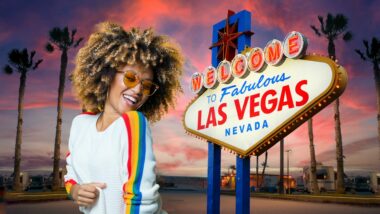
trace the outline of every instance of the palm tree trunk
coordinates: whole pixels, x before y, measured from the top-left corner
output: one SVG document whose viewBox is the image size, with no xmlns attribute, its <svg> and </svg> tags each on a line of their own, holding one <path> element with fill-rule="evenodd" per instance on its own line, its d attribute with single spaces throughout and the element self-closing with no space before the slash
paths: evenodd
<svg viewBox="0 0 380 214">
<path fill-rule="evenodd" d="M 255 188 L 259 188 L 260 187 L 259 184 L 259 172 L 258 174 L 259 168 L 259 157 L 257 154 L 256 159 L 256 174 L 257 182 L 256 180 L 257 187 Z"/>
<path fill-rule="evenodd" d="M 329 57 L 333 59 L 334 60 L 336 59 L 335 50 L 334 40 L 332 39 L 328 39 L 328 49 Z"/>
<path fill-rule="evenodd" d="M 308 129 L 310 153 L 310 168 L 311 174 L 310 172 L 310 177 L 313 193 L 314 194 L 318 194 L 320 193 L 317 180 L 316 173 L 317 169 L 316 168 L 316 161 L 314 145 L 313 130 L 313 124 L 312 119 L 311 117 L 308 121 Z"/>
<path fill-rule="evenodd" d="M 14 175 L 13 186 L 13 190 L 18 192 L 22 190 L 22 186 L 20 184 L 20 176 L 21 168 L 20 170 L 21 158 L 21 153 L 22 135 L 23 115 L 23 103 L 25 90 L 26 78 L 26 72 L 21 72 L 20 81 L 19 91 L 18 108 L 18 120 L 17 127 L 16 142 L 15 147 L 14 168 Z"/>
<path fill-rule="evenodd" d="M 377 97 L 377 107 L 378 113 L 377 113 L 378 131 L 378 140 L 379 146 L 378 144 L 379 154 L 379 161 L 380 159 L 380 71 L 378 63 L 376 60 L 373 61 L 374 65 L 374 70 L 373 68 L 374 74 L 375 82 Z"/>
<path fill-rule="evenodd" d="M 337 193 L 345 193 L 344 178 L 344 169 L 343 154 L 343 150 L 341 128 L 340 116 L 339 105 L 339 98 L 337 98 L 334 103 L 334 110 L 335 132 L 336 149 L 337 167 L 337 187 L 336 189 Z M 335 51 L 335 47 L 333 39 L 329 39 L 328 45 L 328 49 L 329 57 L 330 55 L 334 61 L 336 58 Z"/>
<path fill-rule="evenodd" d="M 338 97 L 334 103 L 334 110 L 335 128 L 336 148 L 337 168 L 337 193 L 345 193 L 344 180 L 344 171 L 343 152 L 342 139 L 340 121 L 339 103 L 339 99 Z"/>
<path fill-rule="evenodd" d="M 284 194 L 284 138 L 280 140 L 280 175 L 279 188 L 279 192 L 280 194 Z"/>
<path fill-rule="evenodd" d="M 265 154 L 265 158 L 262 172 L 262 180 L 260 186 L 261 188 L 263 186 L 264 182 L 264 176 L 267 164 L 267 161 L 268 153 L 266 150 Z"/>
<path fill-rule="evenodd" d="M 62 116 L 62 103 L 64 91 L 66 74 L 67 62 L 68 62 L 67 55 L 67 50 L 62 50 L 61 59 L 60 77 L 59 82 L 58 95 L 57 116 L 56 133 L 55 138 L 54 153 L 53 174 L 53 179 L 52 190 L 55 191 L 59 189 L 60 185 L 59 171 L 60 165 L 60 152 L 61 138 Z"/>
</svg>

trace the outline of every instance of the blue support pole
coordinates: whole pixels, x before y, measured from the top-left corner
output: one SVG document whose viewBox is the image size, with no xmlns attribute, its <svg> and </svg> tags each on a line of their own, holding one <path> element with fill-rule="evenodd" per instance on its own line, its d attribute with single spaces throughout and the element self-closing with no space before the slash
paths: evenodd
<svg viewBox="0 0 380 214">
<path fill-rule="evenodd" d="M 250 214 L 250 157 L 240 158 L 237 155 L 236 160 L 236 172 L 237 170 L 236 179 L 236 214 Z M 251 13 L 247 11 L 242 11 L 235 15 L 238 20 L 238 31 L 240 32 L 249 31 L 251 28 Z M 238 47 L 238 53 L 242 52 L 247 46 L 250 47 L 251 45 L 251 40 L 249 35 L 243 35 L 237 39 Z"/>
<path fill-rule="evenodd" d="M 221 147 L 210 142 L 208 142 L 208 178 L 207 201 L 207 214 L 220 214 L 220 195 L 221 161 Z M 249 185 L 250 175 L 250 166 L 249 157 L 241 159 L 237 157 L 237 171 L 236 194 L 236 213 L 243 214 L 248 214 L 250 209 L 249 205 L 250 189 Z M 250 31 L 251 27 L 251 13 L 245 10 L 231 16 L 228 24 L 238 22 L 238 32 Z M 250 36 L 246 35 L 242 35 L 237 39 L 238 53 L 242 52 L 246 46 L 250 46 L 251 44 Z M 218 32 L 226 26 L 226 20 L 223 20 L 213 26 L 212 45 L 218 41 Z M 219 48 L 215 47 L 211 49 L 213 55 L 211 59 L 213 67 L 217 67 L 220 61 L 217 57 L 218 49 Z"/>
<path fill-rule="evenodd" d="M 236 162 L 236 193 L 236 214 L 249 214 L 250 212 L 250 156 L 243 158 L 236 157 Z"/>
<path fill-rule="evenodd" d="M 221 147 L 218 145 L 211 143 L 213 142 L 208 142 L 208 178 L 207 201 L 207 214 L 220 214 L 220 186 L 221 164 Z M 213 27 L 212 43 L 218 42 L 218 32 L 221 26 L 216 23 Z M 217 48 L 212 48 L 212 65 L 216 68 L 219 62 L 217 58 Z"/>
<path fill-rule="evenodd" d="M 251 13 L 247 11 L 244 10 L 236 14 L 238 18 L 239 22 L 238 23 L 238 32 L 242 32 L 251 30 Z M 239 37 L 237 41 L 238 46 L 238 53 L 242 52 L 245 48 L 246 47 L 250 47 L 251 45 L 251 40 L 250 36 L 246 35 L 243 35 Z"/>
<path fill-rule="evenodd" d="M 220 194 L 221 160 L 221 147 L 218 145 L 211 143 L 213 142 L 208 142 L 208 182 L 207 187 L 208 185 L 207 192 L 207 214 L 216 214 L 220 213 Z"/>
</svg>

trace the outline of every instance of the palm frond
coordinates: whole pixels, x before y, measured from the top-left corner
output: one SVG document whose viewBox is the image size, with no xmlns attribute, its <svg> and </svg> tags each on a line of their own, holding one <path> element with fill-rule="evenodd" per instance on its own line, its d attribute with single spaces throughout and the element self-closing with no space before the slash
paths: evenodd
<svg viewBox="0 0 380 214">
<path fill-rule="evenodd" d="M 375 37 L 372 38 L 371 46 L 371 50 L 370 52 L 373 57 L 373 59 L 379 57 L 380 55 L 380 45 L 379 40 Z"/>
<path fill-rule="evenodd" d="M 39 59 L 35 64 L 32 69 L 34 70 L 38 68 L 39 64 L 43 62 L 43 59 Z"/>
<path fill-rule="evenodd" d="M 344 41 L 351 41 L 353 37 L 353 34 L 349 31 L 348 31 L 344 33 L 343 38 Z"/>
<path fill-rule="evenodd" d="M 71 31 L 71 34 L 69 46 L 70 46 L 74 43 L 75 37 L 75 35 L 77 31 L 78 30 L 74 29 Z"/>
<path fill-rule="evenodd" d="M 45 50 L 50 53 L 52 53 L 54 51 L 54 47 L 49 41 L 45 46 Z"/>
<path fill-rule="evenodd" d="M 343 32 L 347 29 L 348 25 L 348 18 L 342 14 L 338 14 L 334 17 L 333 24 L 333 31 L 334 31 L 338 34 L 342 33 Z"/>
<path fill-rule="evenodd" d="M 326 31 L 323 17 L 322 16 L 318 16 L 318 19 L 320 23 L 321 28 L 321 32 L 324 34 L 326 34 Z"/>
<path fill-rule="evenodd" d="M 366 59 L 364 55 L 359 49 L 355 49 L 355 52 L 359 55 L 362 60 L 366 61 Z"/>
<path fill-rule="evenodd" d="M 12 74 L 13 72 L 13 68 L 9 65 L 5 65 L 3 69 L 4 73 L 8 74 Z"/>
<path fill-rule="evenodd" d="M 76 42 L 74 46 L 75 47 L 79 46 L 79 45 L 81 42 L 81 40 L 82 42 L 84 38 L 82 37 L 80 38 L 76 41 Z"/>
<path fill-rule="evenodd" d="M 22 65 L 27 68 L 30 67 L 29 64 L 29 54 L 27 48 L 24 48 L 22 51 L 21 59 L 22 61 Z"/>
<path fill-rule="evenodd" d="M 333 32 L 334 20 L 334 16 L 332 14 L 328 13 L 326 21 L 326 26 L 325 31 L 327 32 L 324 34 L 328 35 L 331 35 Z"/>
<path fill-rule="evenodd" d="M 65 47 L 69 45 L 70 41 L 70 35 L 67 25 L 65 28 L 64 26 L 63 33 L 63 44 L 60 44 L 63 46 L 61 47 Z"/>
<path fill-rule="evenodd" d="M 363 44 L 364 44 L 366 50 L 366 54 L 368 58 L 372 58 L 370 52 L 369 48 L 369 44 L 367 40 L 363 40 Z"/>
<path fill-rule="evenodd" d="M 33 63 L 33 59 L 36 53 L 36 52 L 34 49 L 31 53 L 29 58 L 28 67 L 31 67 Z"/>
<path fill-rule="evenodd" d="M 314 31 L 316 35 L 320 37 L 321 35 L 321 34 L 317 28 L 313 25 L 310 25 L 311 29 L 313 29 L 313 31 Z"/>
<path fill-rule="evenodd" d="M 9 63 L 16 66 L 21 64 L 21 54 L 19 50 L 17 49 L 12 49 L 8 54 L 8 59 Z"/>
<path fill-rule="evenodd" d="M 63 34 L 61 29 L 57 27 L 55 27 L 49 31 L 50 41 L 58 46 L 59 46 L 62 41 L 62 34 Z"/>
<path fill-rule="evenodd" d="M 71 30 L 73 31 L 71 32 L 71 34 L 72 32 L 71 37 L 74 37 L 77 31 L 77 29 L 75 28 Z"/>
</svg>

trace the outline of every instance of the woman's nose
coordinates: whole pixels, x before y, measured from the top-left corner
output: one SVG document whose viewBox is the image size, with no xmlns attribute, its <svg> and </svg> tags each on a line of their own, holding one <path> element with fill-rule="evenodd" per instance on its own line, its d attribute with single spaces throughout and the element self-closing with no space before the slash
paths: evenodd
<svg viewBox="0 0 380 214">
<path fill-rule="evenodd" d="M 134 92 L 136 94 L 139 96 L 142 96 L 143 86 L 142 88 L 142 84 L 140 81 L 137 85 L 132 88 L 131 88 Z"/>
</svg>

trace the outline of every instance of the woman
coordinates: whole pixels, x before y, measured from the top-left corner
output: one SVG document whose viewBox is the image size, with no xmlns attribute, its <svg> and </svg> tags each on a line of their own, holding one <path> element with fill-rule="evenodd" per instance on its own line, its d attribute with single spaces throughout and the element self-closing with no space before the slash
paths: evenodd
<svg viewBox="0 0 380 214">
<path fill-rule="evenodd" d="M 183 62 L 179 50 L 163 36 L 155 35 L 151 29 L 141 31 L 135 28 L 127 32 L 119 25 L 106 22 L 98 25 L 96 31 L 90 37 L 86 45 L 80 49 L 76 59 L 76 66 L 71 78 L 73 85 L 74 92 L 84 108 L 89 111 L 75 117 L 72 123 L 69 141 L 69 152 L 66 159 L 67 163 L 67 175 L 65 175 L 65 184 L 67 192 L 76 202 L 83 213 L 108 213 L 112 214 L 123 213 L 162 213 L 160 199 L 155 178 L 155 160 L 152 149 L 152 140 L 148 121 L 153 122 L 158 121 L 168 110 L 168 106 L 174 106 L 175 95 L 182 90 L 179 81 L 182 71 Z"/>
</svg>

